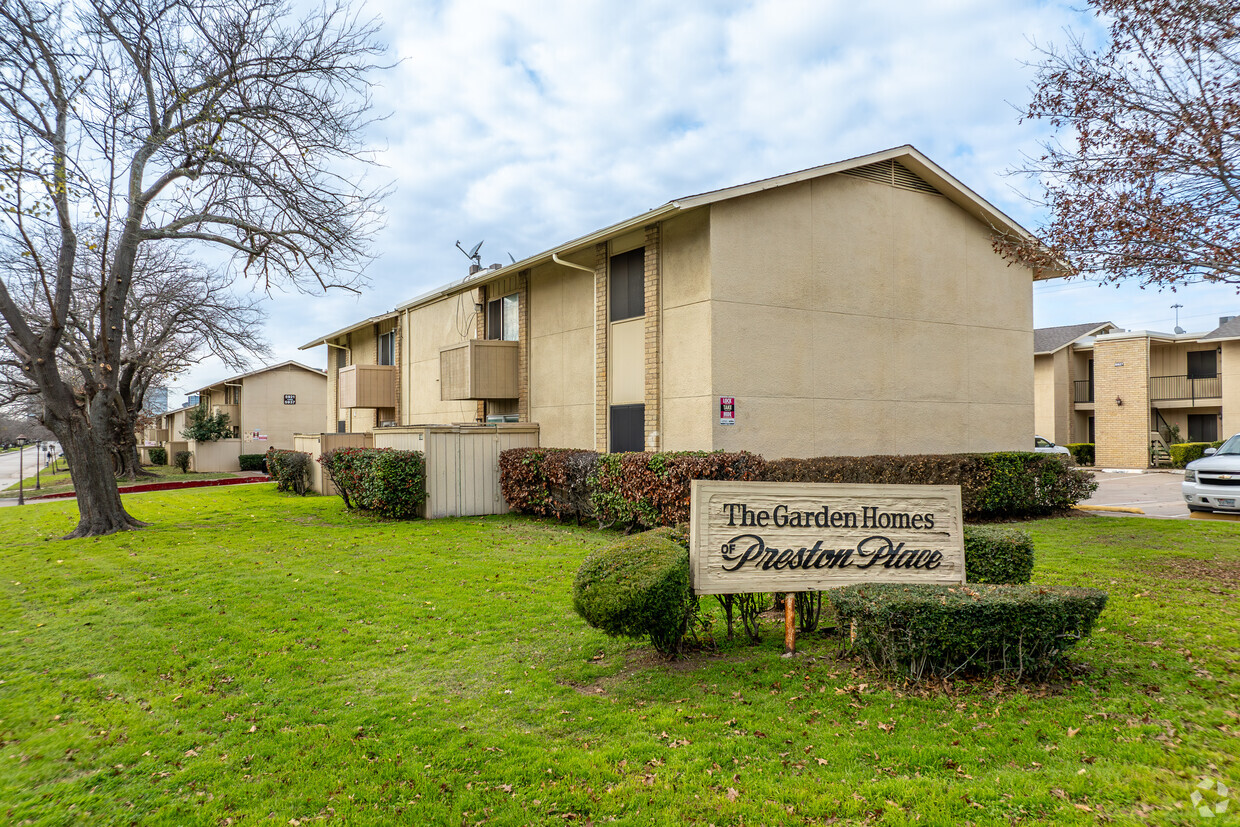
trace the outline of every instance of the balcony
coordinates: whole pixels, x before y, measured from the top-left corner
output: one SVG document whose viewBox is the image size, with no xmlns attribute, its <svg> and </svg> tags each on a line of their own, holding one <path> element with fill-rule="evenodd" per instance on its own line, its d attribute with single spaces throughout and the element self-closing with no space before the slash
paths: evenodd
<svg viewBox="0 0 1240 827">
<path fill-rule="evenodd" d="M 337 376 L 339 397 L 338 406 L 342 408 L 394 408 L 396 404 L 396 380 L 395 367 L 390 365 L 351 365 L 339 369 Z"/>
<path fill-rule="evenodd" d="M 164 428 L 147 428 L 144 432 L 144 441 L 148 443 L 161 443 L 169 440 L 168 429 Z"/>
<path fill-rule="evenodd" d="M 239 425 L 240 407 L 238 404 L 222 404 L 211 406 L 211 414 L 216 415 L 223 413 L 227 414 L 229 418 L 229 425 Z"/>
<path fill-rule="evenodd" d="M 441 401 L 518 399 L 518 343 L 514 341 L 488 340 L 475 339 L 440 349 L 440 369 Z"/>
<path fill-rule="evenodd" d="M 1074 390 L 1074 403 L 1081 404 L 1094 402 L 1094 385 L 1093 380 L 1076 380 L 1073 382 Z"/>
<path fill-rule="evenodd" d="M 1191 377 L 1187 375 L 1178 375 L 1174 376 L 1160 376 L 1150 377 L 1150 402 L 1180 401 L 1184 400 L 1194 404 L 1200 400 L 1221 400 L 1221 377 Z"/>
</svg>

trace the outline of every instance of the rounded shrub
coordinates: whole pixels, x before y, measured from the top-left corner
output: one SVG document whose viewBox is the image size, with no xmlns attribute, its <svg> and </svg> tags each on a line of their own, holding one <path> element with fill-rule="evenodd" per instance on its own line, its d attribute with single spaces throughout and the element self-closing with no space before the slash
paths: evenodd
<svg viewBox="0 0 1240 827">
<path fill-rule="evenodd" d="M 580 567 L 574 583 L 573 604 L 576 611 L 591 626 L 614 636 L 640 637 L 648 635 L 655 650 L 668 655 L 677 653 L 693 612 L 694 598 L 690 584 L 688 552 L 675 538 L 674 529 L 662 528 L 628 537 L 613 545 L 590 554 Z"/>
<path fill-rule="evenodd" d="M 1004 673 L 1020 677 L 1041 677 L 1060 664 L 1067 650 L 1090 633 L 1107 600 L 1107 593 L 1092 589 L 1025 585 L 940 585 L 864 584 L 830 590 L 830 598 L 841 622 L 853 628 L 853 647 L 882 670 L 919 678 L 967 671 L 980 674 Z"/>
<path fill-rule="evenodd" d="M 1000 526 L 968 526 L 964 526 L 964 542 L 966 578 L 970 584 L 1022 584 L 1030 582 L 1034 565 L 1034 551 L 1032 539 L 1028 533 L 1019 529 Z"/>
<path fill-rule="evenodd" d="M 168 457 L 167 450 L 162 447 L 151 447 L 148 451 L 151 464 L 155 466 L 166 466 L 168 462 Z"/>
<path fill-rule="evenodd" d="M 193 458 L 192 452 L 185 450 L 176 452 L 173 458 L 174 465 L 183 473 L 188 473 L 190 464 Z"/>
</svg>

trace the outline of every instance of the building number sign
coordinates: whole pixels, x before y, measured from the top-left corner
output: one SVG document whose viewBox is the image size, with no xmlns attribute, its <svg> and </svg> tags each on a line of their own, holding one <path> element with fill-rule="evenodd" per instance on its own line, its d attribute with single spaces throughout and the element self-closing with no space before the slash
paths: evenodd
<svg viewBox="0 0 1240 827">
<path fill-rule="evenodd" d="M 296 394 L 285 394 L 283 399 L 284 405 L 296 405 Z"/>
</svg>

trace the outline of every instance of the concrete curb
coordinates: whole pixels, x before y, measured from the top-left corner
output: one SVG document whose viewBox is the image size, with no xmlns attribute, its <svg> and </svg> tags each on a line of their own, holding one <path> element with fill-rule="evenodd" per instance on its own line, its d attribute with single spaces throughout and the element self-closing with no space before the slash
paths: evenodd
<svg viewBox="0 0 1240 827">
<path fill-rule="evenodd" d="M 1121 506 L 1087 505 L 1078 505 L 1073 508 L 1082 511 L 1089 511 L 1115 513 L 1128 513 L 1140 515 L 1144 515 L 1146 513 L 1141 509 L 1133 507 Z"/>
<path fill-rule="evenodd" d="M 141 484 L 118 488 L 121 494 L 152 492 L 216 486 L 221 486 L 270 482 L 271 478 L 267 475 L 256 475 L 248 477 L 225 478 L 212 480 Z M 26 496 L 27 501 L 37 501 L 63 499 L 75 497 L 75 492 L 69 491 L 46 495 Z"/>
</svg>

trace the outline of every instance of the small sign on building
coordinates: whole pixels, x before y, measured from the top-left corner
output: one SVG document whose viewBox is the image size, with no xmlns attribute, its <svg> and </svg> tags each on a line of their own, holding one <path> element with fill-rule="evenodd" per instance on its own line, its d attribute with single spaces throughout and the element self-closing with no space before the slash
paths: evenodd
<svg viewBox="0 0 1240 827">
<path fill-rule="evenodd" d="M 720 397 L 720 425 L 735 425 L 735 397 Z"/>
<path fill-rule="evenodd" d="M 283 401 L 284 405 L 296 405 L 296 394 L 284 394 Z"/>
<path fill-rule="evenodd" d="M 849 584 L 892 582 L 903 583 L 964 583 L 965 576 L 961 500 L 959 486 L 810 484 L 694 480 L 691 485 L 690 562 L 692 584 L 696 594 L 816 591 Z"/>
</svg>

